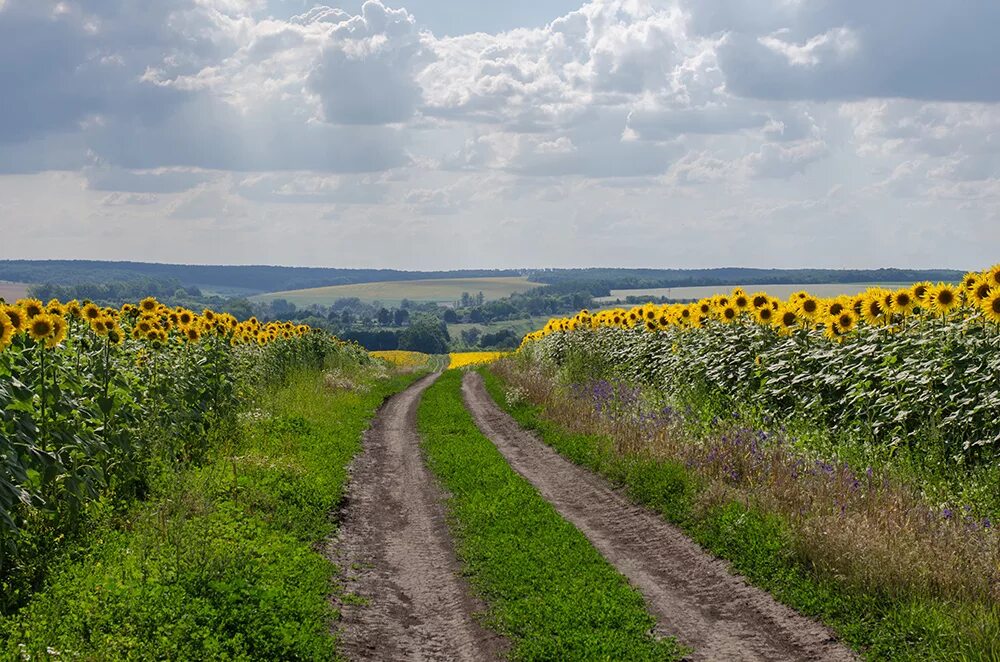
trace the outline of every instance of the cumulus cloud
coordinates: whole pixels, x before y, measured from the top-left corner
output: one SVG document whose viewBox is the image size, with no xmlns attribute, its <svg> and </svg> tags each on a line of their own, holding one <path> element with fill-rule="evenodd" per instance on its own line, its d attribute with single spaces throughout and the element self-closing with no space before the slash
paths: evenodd
<svg viewBox="0 0 1000 662">
<path fill-rule="evenodd" d="M 762 0 L 685 0 L 695 32 L 725 35 L 717 54 L 730 91 L 741 96 L 777 99 L 856 99 L 869 97 L 964 101 L 999 101 L 1000 93 L 1000 50 L 994 28 L 1000 21 L 1000 4 L 987 0 L 924 3 L 917 7 L 907 0 L 864 1 L 860 0 L 773 3 Z"/>
<path fill-rule="evenodd" d="M 670 240 L 670 260 L 688 260 L 702 231 L 738 237 L 780 229 L 797 217 L 812 239 L 783 238 L 820 247 L 818 217 L 878 239 L 870 224 L 906 218 L 910 228 L 947 218 L 958 227 L 997 219 L 1000 209 L 1000 50 L 993 35 L 1000 4 L 981 0 L 913 6 L 908 1 L 590 0 L 546 23 L 539 18 L 555 5 L 536 6 L 526 27 L 469 33 L 436 29 L 418 0 L 338 0 L 330 6 L 307 0 L 64 0 L 0 0 L 0 59 L 17 65 L 0 68 L 0 198 L 8 210 L 45 216 L 52 236 L 131 232 L 133 248 L 158 218 L 203 238 L 224 223 L 240 228 L 239 257 L 253 254 L 252 237 L 275 237 L 306 229 L 335 243 L 372 247 L 368 255 L 382 258 L 367 234 L 431 242 L 466 236 L 471 257 L 484 255 L 473 243 L 486 236 L 513 261 L 546 255 L 540 244 L 521 257 L 514 247 L 544 225 L 544 237 L 577 236 L 557 259 L 605 255 L 607 245 L 629 256 L 665 259 L 651 246 Z M 910 256 L 934 254 L 933 233 L 913 231 Z M 343 248 L 337 258 L 364 260 L 358 250 Z M 741 255 L 737 244 L 718 250 L 727 259 Z M 58 194 L 42 195 L 57 170 Z M 326 256 L 312 245 L 302 256 Z"/>
</svg>

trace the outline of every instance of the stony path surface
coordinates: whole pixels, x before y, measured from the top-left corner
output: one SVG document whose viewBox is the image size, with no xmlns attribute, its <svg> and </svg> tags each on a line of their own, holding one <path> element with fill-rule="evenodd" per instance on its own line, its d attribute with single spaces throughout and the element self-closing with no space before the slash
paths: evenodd
<svg viewBox="0 0 1000 662">
<path fill-rule="evenodd" d="M 522 427 L 494 403 L 477 373 L 469 372 L 463 382 L 464 399 L 481 431 L 492 440 L 514 469 L 534 485 L 559 513 L 583 532 L 594 545 L 643 595 L 663 634 L 673 635 L 695 650 L 689 659 L 725 662 L 814 660 L 821 661 L 856 660 L 854 653 L 838 642 L 829 630 L 777 602 L 768 593 L 751 586 L 658 515 L 633 503 L 599 476 L 567 460 Z"/>
<path fill-rule="evenodd" d="M 480 626 L 471 615 L 483 611 L 462 578 L 446 522 L 442 494 L 422 460 L 415 418 L 420 396 L 437 375 L 428 376 L 387 401 L 379 412 L 365 437 L 362 452 L 353 465 L 338 538 L 330 544 L 329 555 L 346 572 L 346 590 L 364 599 L 364 604 L 340 604 L 341 614 L 339 651 L 350 660 L 408 661 L 428 660 L 481 662 L 501 658 L 505 647 L 502 638 Z"/>
</svg>

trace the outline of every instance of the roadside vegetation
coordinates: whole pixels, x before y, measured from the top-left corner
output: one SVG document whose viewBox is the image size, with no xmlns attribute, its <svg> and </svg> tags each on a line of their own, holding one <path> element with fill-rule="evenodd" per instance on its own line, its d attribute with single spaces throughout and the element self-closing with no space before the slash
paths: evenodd
<svg viewBox="0 0 1000 662">
<path fill-rule="evenodd" d="M 971 534 L 963 522 L 928 516 L 927 504 L 880 472 L 857 480 L 841 467 L 820 461 L 808 463 L 759 431 L 734 424 L 704 434 L 692 435 L 680 422 L 638 407 L 634 389 L 622 384 L 596 383 L 575 387 L 526 363 L 509 359 L 482 370 L 486 386 L 499 405 L 568 459 L 590 468 L 626 490 L 628 495 L 681 527 L 704 547 L 732 563 L 733 569 L 795 609 L 832 627 L 850 645 L 872 660 L 996 660 L 1000 654 L 1000 612 L 989 592 L 996 569 L 996 538 L 990 533 Z"/>
<path fill-rule="evenodd" d="M 314 659 L 332 654 L 328 597 L 333 569 L 317 547 L 333 528 L 329 516 L 343 489 L 346 463 L 359 448 L 362 432 L 385 396 L 404 387 L 416 374 L 391 378 L 386 365 L 358 348 L 301 325 L 240 322 L 224 314 L 168 308 L 149 298 L 121 309 L 28 300 L 0 307 L 0 446 L 0 656 L 4 659 Z"/>
<path fill-rule="evenodd" d="M 996 523 L 1000 508 L 996 488 L 1000 470 L 995 383 L 1000 346 L 1000 268 L 969 274 L 961 285 L 923 283 L 893 291 L 875 289 L 857 297 L 817 298 L 803 292 L 786 301 L 739 291 L 690 304 L 649 305 L 554 321 L 528 339 L 516 359 L 499 362 L 487 377 L 492 395 L 518 419 L 571 459 L 598 471 L 683 528 L 707 548 L 732 562 L 735 569 L 805 614 L 820 618 L 869 659 L 1000 659 L 1000 543 Z"/>
<path fill-rule="evenodd" d="M 353 356 L 331 355 L 323 370 L 299 370 L 259 395 L 238 426 L 218 440 L 209 460 L 199 466 L 169 473 L 158 481 L 147 500 L 118 513 L 109 507 L 92 516 L 89 531 L 52 571 L 49 580 L 24 608 L 0 621 L 0 640 L 4 657 L 59 657 L 91 659 L 330 659 L 336 649 L 329 622 L 337 616 L 328 600 L 336 568 L 324 557 L 322 544 L 335 528 L 330 516 L 343 492 L 348 462 L 360 448 L 361 435 L 385 397 L 404 388 L 417 374 L 390 377 L 376 365 L 360 365 Z"/>
<path fill-rule="evenodd" d="M 656 639 L 651 633 L 655 620 L 645 611 L 643 600 L 574 527 L 562 519 L 531 485 L 513 471 L 490 441 L 480 433 L 461 400 L 461 371 L 447 371 L 425 394 L 417 416 L 429 465 L 450 495 L 447 504 L 459 554 L 471 583 L 488 605 L 487 624 L 510 639 L 512 660 L 678 660 L 682 652 L 673 639 Z"/>
</svg>

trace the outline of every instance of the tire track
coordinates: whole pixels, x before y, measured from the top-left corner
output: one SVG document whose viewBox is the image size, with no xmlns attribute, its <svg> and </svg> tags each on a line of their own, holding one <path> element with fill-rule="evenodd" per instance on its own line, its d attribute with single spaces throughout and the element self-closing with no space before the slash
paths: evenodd
<svg viewBox="0 0 1000 662">
<path fill-rule="evenodd" d="M 477 373 L 468 372 L 463 381 L 465 403 L 483 434 L 490 438 L 511 465 L 547 498 L 562 516 L 574 524 L 590 541 L 644 596 L 664 635 L 673 635 L 694 650 L 691 660 L 736 661 L 855 660 L 855 654 L 837 641 L 831 631 L 776 601 L 773 597 L 732 574 L 724 562 L 711 556 L 676 528 L 656 514 L 628 500 L 601 477 L 569 461 L 525 429 L 495 404 Z"/>
<path fill-rule="evenodd" d="M 505 647 L 502 638 L 477 624 L 472 615 L 485 610 L 465 585 L 445 519 L 443 495 L 424 464 L 416 428 L 416 410 L 421 394 L 437 378 L 437 374 L 426 377 L 384 403 L 366 434 L 361 455 L 353 461 L 340 530 L 329 551 L 329 557 L 343 569 L 345 590 L 364 599 L 366 604 L 338 604 L 341 611 L 339 651 L 352 660 L 437 660 L 478 662 L 500 658 Z"/>
</svg>

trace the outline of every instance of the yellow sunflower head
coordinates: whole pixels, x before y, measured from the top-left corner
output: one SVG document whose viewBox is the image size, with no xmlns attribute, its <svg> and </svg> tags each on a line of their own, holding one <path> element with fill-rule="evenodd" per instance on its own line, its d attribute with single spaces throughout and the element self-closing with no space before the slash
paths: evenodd
<svg viewBox="0 0 1000 662">
<path fill-rule="evenodd" d="M 799 300 L 799 311 L 806 317 L 812 319 L 820 312 L 820 303 L 815 297 L 807 296 Z"/>
<path fill-rule="evenodd" d="M 993 322 L 1000 324 L 1000 287 L 990 293 L 985 299 L 980 302 L 980 307 L 986 317 Z"/>
<path fill-rule="evenodd" d="M 46 312 L 45 308 L 41 301 L 37 299 L 19 299 L 16 303 L 24 312 L 27 318 L 31 319 Z"/>
<path fill-rule="evenodd" d="M 993 288 L 989 281 L 982 277 L 970 293 L 971 299 L 976 303 L 981 306 L 984 301 L 989 298 L 994 289 L 1000 292 L 1000 287 Z"/>
<path fill-rule="evenodd" d="M 986 279 L 994 289 L 1000 289 L 1000 264 L 999 264 L 992 267 L 985 272 Z"/>
<path fill-rule="evenodd" d="M 835 324 L 841 333 L 847 333 L 856 327 L 857 319 L 852 311 L 844 310 L 834 318 L 833 317 Z"/>
<path fill-rule="evenodd" d="M 796 309 L 790 306 L 785 306 L 778 310 L 775 319 L 775 323 L 782 332 L 787 334 L 801 327 L 802 321 L 800 315 Z"/>
<path fill-rule="evenodd" d="M 28 322 L 27 330 L 29 335 L 34 341 L 39 342 L 47 340 L 53 332 L 55 327 L 52 316 L 46 313 L 39 313 L 31 318 Z"/>
<path fill-rule="evenodd" d="M 142 313 L 154 313 L 159 307 L 159 302 L 153 297 L 146 297 L 140 301 L 139 308 Z"/>
<path fill-rule="evenodd" d="M 928 282 L 920 282 L 915 284 L 911 287 L 911 291 L 918 304 L 926 304 L 933 289 L 932 283 Z"/>
<path fill-rule="evenodd" d="M 90 321 L 90 325 L 93 332 L 100 336 L 106 336 L 108 333 L 112 325 L 111 321 L 103 316 L 101 316 Z"/>
<path fill-rule="evenodd" d="M 906 316 L 912 313 L 917 303 L 910 289 L 901 289 L 896 291 L 892 295 L 892 305 L 891 309 L 894 313 Z"/>
<path fill-rule="evenodd" d="M 6 315 L 15 332 L 13 333 L 18 333 L 25 330 L 26 316 L 21 308 L 15 305 L 1 306 L 0 308 Z"/>
<path fill-rule="evenodd" d="M 875 292 L 865 298 L 861 314 L 866 323 L 873 326 L 883 324 L 886 320 L 888 313 L 885 307 L 884 297 L 880 293 Z"/>
<path fill-rule="evenodd" d="M 762 292 L 756 292 L 751 297 L 751 305 L 756 309 L 760 309 L 769 306 L 770 302 L 770 297 L 766 293 Z"/>
<path fill-rule="evenodd" d="M 0 308 L 0 351 L 2 351 L 5 347 L 11 343 L 14 335 L 14 328 L 5 312 L 4 313 L 1 306 Z"/>
<path fill-rule="evenodd" d="M 47 347 L 54 348 L 65 340 L 68 330 L 68 323 L 62 316 L 54 315 L 50 315 L 50 319 L 52 326 L 52 330 L 46 340 Z"/>
<path fill-rule="evenodd" d="M 103 314 L 99 306 L 93 303 L 88 303 L 84 305 L 82 310 L 84 319 L 91 321 L 101 318 Z"/>
<path fill-rule="evenodd" d="M 930 297 L 930 301 L 932 308 L 937 314 L 944 315 L 952 311 L 960 305 L 959 294 L 957 288 L 949 284 L 941 283 L 933 288 Z"/>
</svg>

